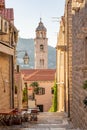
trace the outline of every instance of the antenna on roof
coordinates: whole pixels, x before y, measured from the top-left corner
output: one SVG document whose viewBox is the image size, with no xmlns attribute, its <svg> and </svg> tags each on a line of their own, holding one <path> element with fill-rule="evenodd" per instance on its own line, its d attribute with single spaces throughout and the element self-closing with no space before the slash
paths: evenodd
<svg viewBox="0 0 87 130">
<path fill-rule="evenodd" d="M 53 20 L 54 18 L 53 22 L 60 22 L 61 17 L 52 17 Z"/>
</svg>

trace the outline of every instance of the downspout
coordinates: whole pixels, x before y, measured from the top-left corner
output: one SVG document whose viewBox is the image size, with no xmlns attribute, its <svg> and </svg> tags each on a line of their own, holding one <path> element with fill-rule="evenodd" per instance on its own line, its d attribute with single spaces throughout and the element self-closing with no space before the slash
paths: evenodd
<svg viewBox="0 0 87 130">
<path fill-rule="evenodd" d="M 10 74 L 10 107 L 13 108 L 14 108 L 14 70 L 13 57 L 12 55 L 8 56 L 11 58 L 9 58 L 10 62 L 9 60 L 10 64 L 9 66 Z"/>
<path fill-rule="evenodd" d="M 68 11 L 68 6 L 69 0 L 67 3 L 67 67 L 68 65 L 67 71 L 67 75 L 68 85 L 67 83 L 68 87 L 68 117 L 70 117 L 70 93 L 69 88 L 70 90 L 69 83 L 69 32 L 68 23 L 69 25 L 68 20 L 68 14 L 69 16 Z"/>
<path fill-rule="evenodd" d="M 11 57 L 12 63 L 12 108 L 14 108 L 14 61 L 13 63 L 14 59 L 12 55 Z"/>
<path fill-rule="evenodd" d="M 65 39 L 64 42 L 64 110 L 66 113 L 66 50 Z"/>
<path fill-rule="evenodd" d="M 58 66 L 57 62 L 58 58 L 58 46 L 56 46 L 56 79 L 57 91 L 57 111 L 59 110 L 58 106 L 59 108 L 58 97 L 58 83 L 57 85 L 58 79 Z"/>
</svg>

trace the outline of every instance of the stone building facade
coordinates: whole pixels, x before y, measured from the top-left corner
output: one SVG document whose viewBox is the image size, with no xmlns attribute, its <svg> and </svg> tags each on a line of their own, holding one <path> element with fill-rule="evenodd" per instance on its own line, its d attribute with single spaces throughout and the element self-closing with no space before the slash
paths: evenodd
<svg viewBox="0 0 87 130">
<path fill-rule="evenodd" d="M 52 103 L 53 94 L 52 93 L 52 88 L 54 85 L 55 78 L 55 74 L 56 70 L 54 69 L 29 69 L 31 70 L 27 69 L 29 70 L 21 70 L 22 84 L 22 90 L 24 86 L 25 88 L 25 83 L 27 83 L 28 95 L 28 102 L 33 101 L 35 100 L 36 102 L 36 106 L 40 108 L 41 112 L 48 112 L 51 107 Z M 32 98 L 32 96 L 33 88 L 29 85 L 32 84 L 34 82 L 38 82 L 39 86 L 40 89 L 38 94 L 35 94 L 35 99 Z M 31 104 L 28 104 L 29 109 L 31 106 Z M 30 95 L 31 93 L 31 97 Z"/>
<path fill-rule="evenodd" d="M 63 74 L 64 76 L 64 82 L 65 88 L 64 86 L 64 91 L 62 91 L 62 95 L 65 94 L 64 97 L 64 109 L 68 114 L 75 127 L 84 128 L 82 129 L 87 129 L 87 108 L 84 108 L 84 104 L 83 101 L 87 95 L 87 90 L 82 87 L 84 83 L 87 79 L 87 61 L 86 57 L 87 51 L 86 52 L 87 36 L 87 12 L 87 1 L 85 0 L 66 0 L 65 6 L 64 17 L 63 15 L 64 20 L 64 24 L 60 24 L 60 30 L 60 31 L 62 35 L 61 36 L 59 32 L 59 34 L 57 48 L 57 54 L 58 58 L 57 63 L 57 71 L 58 73 L 58 65 L 61 69 L 63 67 L 59 65 L 58 64 L 58 59 L 60 63 L 61 61 L 61 59 L 58 52 L 60 51 L 60 44 L 63 42 L 63 45 L 65 45 L 65 54 L 63 66 L 64 70 Z M 57 82 L 59 82 L 61 81 L 58 81 L 58 77 L 62 77 L 62 75 L 60 75 L 57 73 Z M 63 31 L 61 28 L 61 27 L 64 28 L 64 37 L 63 35 Z M 62 102 L 60 99 L 60 104 L 62 104 Z M 60 105 L 58 109 L 61 109 Z M 60 98 L 60 93 L 58 95 Z M 62 23 L 62 18 L 61 21 Z M 62 38 L 62 42 L 61 41 Z"/>
<path fill-rule="evenodd" d="M 71 111 L 72 104 L 69 102 L 72 102 L 72 31 L 71 33 L 72 27 L 72 16 L 71 7 L 72 9 L 71 5 L 72 1 L 70 0 L 69 1 L 67 0 L 65 4 L 65 12 L 63 17 L 61 17 L 60 25 L 60 29 L 58 37 L 58 40 L 56 48 L 57 50 L 57 78 L 58 94 L 58 100 L 60 105 L 58 105 L 58 111 L 62 111 L 62 110 L 67 112 L 68 114 L 68 116 L 70 116 L 72 112 Z M 62 97 L 62 102 L 61 100 Z"/>
<path fill-rule="evenodd" d="M 64 61 L 65 59 L 64 58 L 66 54 L 65 47 L 66 47 L 64 41 L 64 17 L 62 17 L 61 20 L 60 25 L 60 29 L 58 37 L 58 43 L 56 48 L 57 50 L 57 69 L 56 67 L 57 71 L 57 79 L 58 93 L 58 97 L 57 95 L 58 99 L 58 111 L 64 111 L 65 107 L 64 109 L 64 95 L 65 97 L 64 92 L 65 85 L 64 82 L 65 82 L 64 75 L 65 68 L 64 64 L 65 62 Z"/>
<path fill-rule="evenodd" d="M 12 19 L 10 19 L 11 17 L 9 19 L 10 14 L 13 18 L 13 13 L 10 9 L 9 16 L 8 13 L 4 16 L 2 12 L 2 10 L 5 11 L 5 1 L 3 0 L 1 1 L 0 2 L 0 109 L 5 108 L 13 108 L 14 106 L 14 58 L 15 46 L 17 42 L 18 36 L 18 32 L 14 25 L 11 22 Z"/>
<path fill-rule="evenodd" d="M 84 108 L 84 104 L 83 101 L 87 95 L 87 90 L 83 89 L 83 87 L 82 87 L 85 81 L 86 79 L 87 81 L 87 1 L 85 0 L 81 0 L 79 1 L 77 0 L 77 2 L 73 1 L 72 4 L 72 26 L 73 24 L 72 33 L 72 42 L 73 46 L 72 51 L 73 49 L 72 53 L 73 57 L 72 58 L 72 80 L 73 94 L 72 111 L 73 115 L 72 116 L 72 120 L 75 125 L 75 126 L 79 126 L 81 128 L 87 129 L 87 108 Z"/>
</svg>

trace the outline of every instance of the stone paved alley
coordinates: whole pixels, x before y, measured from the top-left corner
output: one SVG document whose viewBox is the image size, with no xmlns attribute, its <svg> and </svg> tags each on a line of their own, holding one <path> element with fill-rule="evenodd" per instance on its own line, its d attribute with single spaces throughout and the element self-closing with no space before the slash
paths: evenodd
<svg viewBox="0 0 87 130">
<path fill-rule="evenodd" d="M 0 130 L 80 130 L 78 129 L 74 129 L 72 125 L 68 123 L 68 119 L 66 114 L 62 113 L 57 113 L 59 112 L 54 113 L 44 112 L 43 113 L 39 113 L 38 117 L 38 121 L 34 121 L 23 123 L 22 124 L 22 125 L 9 126 L 5 127 L 1 127 Z"/>
</svg>

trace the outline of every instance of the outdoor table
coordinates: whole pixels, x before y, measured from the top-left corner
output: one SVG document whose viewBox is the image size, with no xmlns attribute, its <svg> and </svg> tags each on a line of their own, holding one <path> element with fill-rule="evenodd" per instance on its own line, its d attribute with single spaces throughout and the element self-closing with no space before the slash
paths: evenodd
<svg viewBox="0 0 87 130">
<path fill-rule="evenodd" d="M 0 109 L 0 123 L 4 125 L 12 125 L 13 123 L 18 122 L 19 125 L 21 122 L 21 120 L 20 111 L 18 111 L 15 109 Z"/>
<path fill-rule="evenodd" d="M 0 123 L 4 125 L 8 124 L 7 123 L 7 121 L 10 126 L 12 123 L 12 114 L 14 109 L 0 109 Z"/>
<path fill-rule="evenodd" d="M 37 107 L 35 108 L 29 108 L 28 110 L 30 114 L 30 121 L 37 121 L 37 117 L 39 110 Z"/>
</svg>

